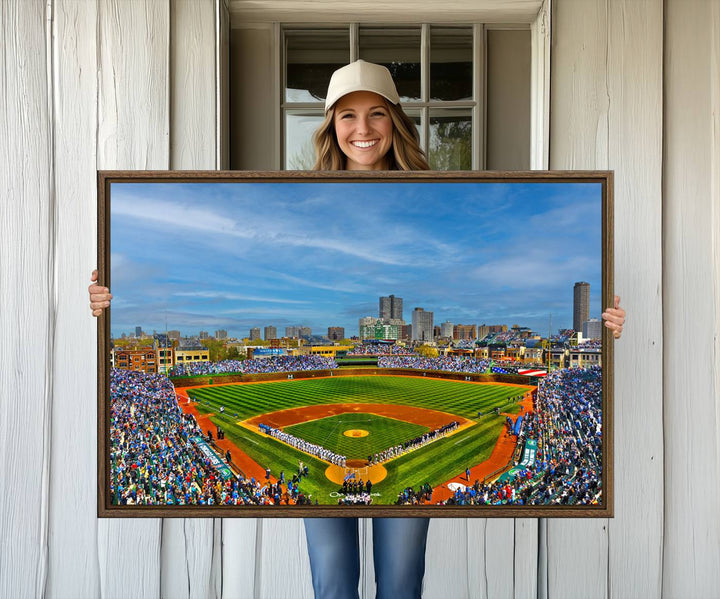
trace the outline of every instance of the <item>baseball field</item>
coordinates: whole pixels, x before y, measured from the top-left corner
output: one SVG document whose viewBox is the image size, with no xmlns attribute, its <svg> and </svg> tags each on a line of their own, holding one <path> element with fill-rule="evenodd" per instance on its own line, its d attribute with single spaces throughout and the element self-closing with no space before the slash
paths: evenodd
<svg viewBox="0 0 720 599">
<path fill-rule="evenodd" d="M 185 388 L 181 392 L 195 402 L 193 408 L 206 419 L 224 429 L 226 436 L 239 451 L 233 453 L 233 461 L 255 474 L 270 468 L 272 482 L 283 472 L 286 480 L 298 471 L 299 461 L 308 466 L 309 475 L 302 478 L 301 491 L 321 504 L 337 504 L 342 479 L 349 474 L 373 480 L 372 504 L 392 504 L 406 487 L 417 488 L 424 484 L 438 487 L 489 459 L 503 432 L 507 415 L 516 415 L 520 409 L 518 400 L 534 388 L 523 385 L 467 382 L 428 377 L 372 376 L 337 376 L 297 380 L 285 380 Z M 260 423 L 347 457 L 347 465 L 341 468 L 264 433 Z M 434 441 L 375 465 L 368 466 L 368 458 L 389 448 L 420 437 L 453 421 L 459 424 L 452 431 Z"/>
</svg>

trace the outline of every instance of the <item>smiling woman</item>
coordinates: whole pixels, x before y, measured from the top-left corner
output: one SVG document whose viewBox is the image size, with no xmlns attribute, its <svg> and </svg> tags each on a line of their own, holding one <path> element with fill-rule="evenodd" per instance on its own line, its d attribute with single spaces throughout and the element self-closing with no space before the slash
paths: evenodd
<svg viewBox="0 0 720 599">
<path fill-rule="evenodd" d="M 388 69 L 382 66 L 359 60 L 335 71 L 331 79 L 325 103 L 325 119 L 313 136 L 316 154 L 315 170 L 429 170 L 429 166 L 419 143 L 419 136 L 414 123 L 401 107 L 398 93 Z"/>
</svg>

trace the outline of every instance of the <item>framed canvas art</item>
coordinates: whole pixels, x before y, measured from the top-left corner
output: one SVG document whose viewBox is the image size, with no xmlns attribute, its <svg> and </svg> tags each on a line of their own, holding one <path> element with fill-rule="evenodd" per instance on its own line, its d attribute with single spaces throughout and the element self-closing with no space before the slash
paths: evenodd
<svg viewBox="0 0 720 599">
<path fill-rule="evenodd" d="M 329 517 L 352 516 L 513 517 L 609 517 L 613 514 L 612 339 L 599 316 L 612 302 L 612 172 L 174 172 L 100 171 L 98 177 L 100 283 L 110 287 L 114 297 L 98 324 L 98 513 L 104 517 Z"/>
</svg>

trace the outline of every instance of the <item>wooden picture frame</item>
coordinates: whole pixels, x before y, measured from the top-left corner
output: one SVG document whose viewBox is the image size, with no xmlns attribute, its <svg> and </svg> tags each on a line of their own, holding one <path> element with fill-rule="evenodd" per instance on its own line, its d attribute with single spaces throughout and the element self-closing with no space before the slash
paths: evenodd
<svg viewBox="0 0 720 599">
<path fill-rule="evenodd" d="M 613 299 L 613 173 L 608 171 L 508 172 L 338 172 L 98 171 L 98 282 L 111 288 L 114 303 L 98 320 L 98 513 L 99 517 L 613 517 L 613 338 L 602 324 L 587 318 L 585 339 L 569 333 L 570 319 L 596 317 Z M 206 342 L 206 348 L 193 350 L 174 336 L 216 329 L 239 343 Z M 314 345 L 311 334 L 342 325 L 353 343 Z M 213 352 L 253 352 L 248 360 L 210 360 Z M 240 341 L 283 326 L 269 345 Z M 147 339 L 130 324 L 156 332 Z"/>
</svg>

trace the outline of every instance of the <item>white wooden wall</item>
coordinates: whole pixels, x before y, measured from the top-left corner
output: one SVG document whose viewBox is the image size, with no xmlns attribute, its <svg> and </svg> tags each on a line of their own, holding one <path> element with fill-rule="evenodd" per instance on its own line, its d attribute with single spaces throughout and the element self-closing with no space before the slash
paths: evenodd
<svg viewBox="0 0 720 599">
<path fill-rule="evenodd" d="M 311 597 L 310 579 L 302 523 L 298 520 L 97 520 L 96 505 L 95 321 L 89 315 L 85 288 L 95 261 L 95 169 L 217 168 L 224 159 L 226 121 L 219 74 L 225 67 L 227 8 L 225 0 L 3 0 L 0 13 L 0 325 L 0 597 L 134 598 L 181 597 L 242 598 Z M 433 520 L 430 530 L 425 598 L 563 597 L 720 597 L 720 154 L 720 2 L 713 0 L 553 0 L 551 64 L 550 168 L 615 169 L 615 282 L 629 316 L 626 331 L 615 352 L 615 519 L 604 520 Z M 369 526 L 364 522 L 363 594 L 373 596 Z"/>
</svg>

